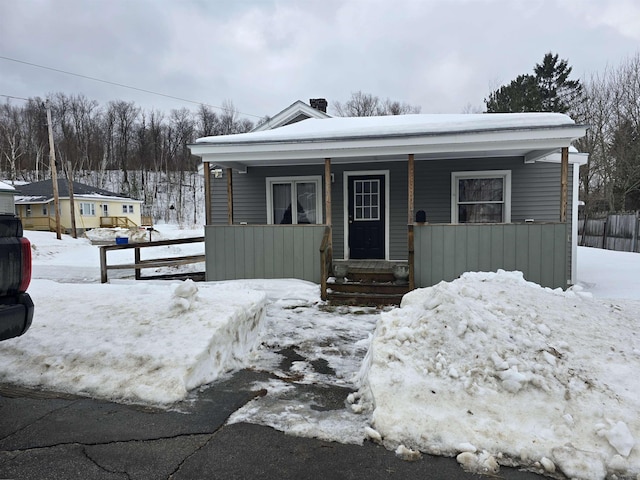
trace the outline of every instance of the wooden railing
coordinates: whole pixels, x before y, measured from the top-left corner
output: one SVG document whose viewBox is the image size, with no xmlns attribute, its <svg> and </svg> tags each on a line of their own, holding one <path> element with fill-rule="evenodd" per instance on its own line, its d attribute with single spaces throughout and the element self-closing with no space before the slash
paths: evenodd
<svg viewBox="0 0 640 480">
<path fill-rule="evenodd" d="M 332 256 L 331 233 L 331 226 L 326 226 L 320 249 L 321 275 L 321 300 L 327 300 L 327 280 L 332 273 Z"/>
<path fill-rule="evenodd" d="M 29 230 L 50 231 L 56 231 L 56 227 L 55 218 L 47 216 L 41 216 L 39 217 L 32 216 L 28 217 L 20 217 L 24 228 Z M 64 232 L 67 228 L 61 225 L 61 230 Z"/>
<path fill-rule="evenodd" d="M 129 218 L 121 216 L 100 216 L 100 228 L 112 228 L 119 227 L 126 228 L 137 227 L 138 225 Z"/>
<path fill-rule="evenodd" d="M 115 245 L 100 246 L 101 283 L 108 282 L 108 270 L 121 269 L 135 269 L 135 280 L 158 278 L 167 278 L 167 275 L 163 275 L 142 277 L 141 270 L 147 268 L 170 267 L 203 262 L 206 260 L 204 254 L 149 259 L 141 260 L 140 250 L 144 248 L 156 247 L 204 242 L 204 237 L 187 238 L 179 239 Z M 107 252 L 115 250 L 130 250 L 134 250 L 134 263 L 122 264 L 113 264 L 109 265 L 107 262 Z M 202 272 L 200 275 L 204 276 Z"/>
</svg>

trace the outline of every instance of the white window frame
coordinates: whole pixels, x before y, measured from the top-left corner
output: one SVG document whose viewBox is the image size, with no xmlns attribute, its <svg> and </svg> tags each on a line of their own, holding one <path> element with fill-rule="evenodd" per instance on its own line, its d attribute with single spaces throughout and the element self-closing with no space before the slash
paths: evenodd
<svg viewBox="0 0 640 480">
<path fill-rule="evenodd" d="M 451 223 L 455 224 L 459 224 L 458 213 L 458 204 L 459 196 L 458 185 L 460 179 L 500 178 L 503 179 L 503 206 L 503 223 L 511 223 L 511 170 L 486 170 L 484 171 L 463 171 L 451 173 Z"/>
<path fill-rule="evenodd" d="M 131 204 L 123 204 L 122 207 L 122 213 L 125 214 L 133 214 L 134 212 L 134 206 Z"/>
<path fill-rule="evenodd" d="M 79 202 L 79 208 L 81 217 L 82 216 L 94 216 L 96 215 L 95 210 L 95 203 L 91 202 Z M 89 211 L 90 212 L 86 212 L 85 207 L 88 207 Z"/>
<path fill-rule="evenodd" d="M 316 176 L 299 176 L 277 177 L 266 177 L 266 196 L 267 218 L 267 224 L 273 224 L 273 202 L 272 193 L 274 184 L 284 184 L 289 183 L 292 187 L 292 195 L 295 195 L 295 183 L 315 183 L 316 187 L 316 224 L 323 224 L 322 196 L 323 197 L 321 188 L 322 184 L 322 176 L 318 175 Z M 292 215 L 292 224 L 297 224 L 297 215 Z"/>
</svg>

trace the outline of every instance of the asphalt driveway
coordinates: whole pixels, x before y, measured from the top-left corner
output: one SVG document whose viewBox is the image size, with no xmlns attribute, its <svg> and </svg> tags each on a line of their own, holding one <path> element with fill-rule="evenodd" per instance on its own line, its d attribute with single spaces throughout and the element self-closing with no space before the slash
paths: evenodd
<svg viewBox="0 0 640 480">
<path fill-rule="evenodd" d="M 410 462 L 401 460 L 383 447 L 367 442 L 362 446 L 348 445 L 286 435 L 269 427 L 242 423 L 229 425 L 224 423 L 232 413 L 255 397 L 266 393 L 252 389 L 254 381 L 267 379 L 267 374 L 245 370 L 199 391 L 170 411 L 26 389 L 7 385 L 0 386 L 0 479 L 102 479 L 107 480 L 178 479 L 317 479 L 457 479 L 486 478 L 464 472 L 453 458 L 424 456 L 420 461 Z M 499 479 L 540 479 L 537 475 L 502 467 Z M 343 394 L 326 387 L 327 404 L 341 409 L 334 399 Z"/>
</svg>

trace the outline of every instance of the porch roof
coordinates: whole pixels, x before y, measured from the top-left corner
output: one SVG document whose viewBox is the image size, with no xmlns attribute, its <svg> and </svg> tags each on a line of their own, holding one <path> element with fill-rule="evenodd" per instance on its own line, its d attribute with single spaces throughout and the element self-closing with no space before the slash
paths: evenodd
<svg viewBox="0 0 640 480">
<path fill-rule="evenodd" d="M 201 156 L 203 161 L 226 167 L 244 170 L 249 166 L 316 164 L 323 163 L 325 158 L 331 158 L 333 163 L 353 163 L 404 159 L 406 154 L 414 154 L 416 161 L 422 160 L 456 158 L 479 158 L 513 156 L 521 157 L 528 162 L 543 160 L 586 133 L 586 126 L 578 125 L 567 115 L 555 113 L 507 113 L 503 114 L 469 114 L 453 115 L 445 114 L 425 115 L 421 114 L 374 117 L 337 117 L 321 119 L 310 119 L 271 130 L 232 135 L 204 137 L 189 146 L 193 154 Z"/>
</svg>

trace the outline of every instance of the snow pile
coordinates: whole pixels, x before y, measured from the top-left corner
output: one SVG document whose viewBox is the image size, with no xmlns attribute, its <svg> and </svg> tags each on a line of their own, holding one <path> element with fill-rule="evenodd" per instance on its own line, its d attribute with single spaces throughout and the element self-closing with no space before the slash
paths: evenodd
<svg viewBox="0 0 640 480">
<path fill-rule="evenodd" d="M 640 371 L 640 349 L 638 305 L 630 302 L 621 306 L 593 299 L 578 287 L 566 292 L 549 290 L 525 281 L 519 272 L 467 273 L 455 281 L 413 291 L 404 297 L 402 307 L 382 314 L 362 369 L 362 387 L 351 399 L 355 410 L 372 411 L 372 425 L 388 449 L 406 448 L 441 455 L 456 456 L 463 467 L 476 472 L 495 473 L 501 465 L 521 465 L 548 473 L 559 471 L 570 477 L 602 479 L 608 474 L 626 477 L 640 475 L 640 383 L 636 372 Z"/>
<path fill-rule="evenodd" d="M 0 381 L 110 399 L 158 404 L 167 404 L 183 399 L 190 389 L 211 382 L 227 371 L 244 367 L 250 351 L 258 345 L 267 300 L 263 293 L 230 285 L 196 284 L 188 280 L 182 283 L 154 282 L 100 285 L 61 284 L 46 280 L 33 280 L 29 291 L 36 305 L 36 314 L 28 335 L 0 343 Z"/>
</svg>

